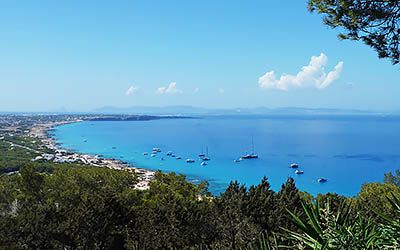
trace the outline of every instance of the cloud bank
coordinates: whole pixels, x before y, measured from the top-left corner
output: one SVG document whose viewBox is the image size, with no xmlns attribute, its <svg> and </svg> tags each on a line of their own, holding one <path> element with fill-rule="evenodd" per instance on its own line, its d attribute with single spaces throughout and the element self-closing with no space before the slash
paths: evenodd
<svg viewBox="0 0 400 250">
<path fill-rule="evenodd" d="M 130 96 L 137 92 L 139 88 L 134 86 L 130 86 L 126 91 L 125 94 L 126 96 Z"/>
<path fill-rule="evenodd" d="M 258 82 L 260 87 L 264 89 L 270 89 L 287 90 L 293 88 L 303 88 L 310 87 L 319 89 L 323 89 L 327 87 L 340 77 L 341 72 L 343 68 L 343 62 L 341 61 L 337 63 L 333 70 L 327 73 L 325 71 L 325 66 L 327 65 L 328 57 L 322 53 L 318 56 L 312 56 L 310 61 L 308 65 L 302 67 L 300 71 L 295 75 L 283 74 L 277 79 L 274 71 L 270 71 L 266 73 L 260 77 Z"/>
<path fill-rule="evenodd" d="M 177 88 L 177 84 L 176 82 L 172 82 L 167 86 L 160 87 L 157 89 L 157 93 L 160 94 L 175 94 L 182 93 L 183 91 Z"/>
</svg>

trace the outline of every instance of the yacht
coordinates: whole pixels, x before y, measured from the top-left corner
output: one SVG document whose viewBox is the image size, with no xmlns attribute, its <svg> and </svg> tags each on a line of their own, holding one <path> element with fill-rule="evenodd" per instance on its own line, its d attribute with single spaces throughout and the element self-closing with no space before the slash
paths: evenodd
<svg viewBox="0 0 400 250">
<path fill-rule="evenodd" d="M 211 160 L 208 156 L 208 147 L 206 147 L 206 153 L 205 154 L 201 153 L 203 154 L 199 154 L 199 156 L 203 161 L 207 161 Z"/>
<path fill-rule="evenodd" d="M 151 153 L 151 157 L 156 157 L 156 154 L 153 153 L 152 155 Z"/>
<path fill-rule="evenodd" d="M 254 159 L 258 158 L 258 155 L 253 153 L 251 154 L 247 154 L 241 157 L 243 159 Z"/>
<path fill-rule="evenodd" d="M 245 155 L 240 158 L 245 159 L 254 159 L 258 158 L 258 155 L 254 153 L 254 142 L 252 137 L 252 153 L 248 154 Z"/>
<path fill-rule="evenodd" d="M 202 161 L 200 165 L 202 166 L 206 166 L 207 164 L 207 163 L 203 161 L 203 163 Z"/>
<path fill-rule="evenodd" d="M 169 156 L 173 155 L 172 154 L 172 151 L 168 151 L 166 155 Z"/>
<path fill-rule="evenodd" d="M 155 147 L 151 150 L 157 152 L 161 152 L 161 150 L 162 149 L 158 148 Z"/>
<path fill-rule="evenodd" d="M 291 165 L 290 163 L 290 168 L 298 168 L 299 167 L 297 163 L 292 163 Z"/>
<path fill-rule="evenodd" d="M 320 178 L 317 180 L 319 183 L 323 183 L 327 182 L 327 179 L 326 178 Z"/>
<path fill-rule="evenodd" d="M 193 159 L 186 159 L 186 162 L 189 163 L 194 163 L 196 161 Z"/>
<path fill-rule="evenodd" d="M 298 170 L 295 170 L 295 174 L 304 174 L 304 171 L 300 170 L 296 169 Z"/>
</svg>

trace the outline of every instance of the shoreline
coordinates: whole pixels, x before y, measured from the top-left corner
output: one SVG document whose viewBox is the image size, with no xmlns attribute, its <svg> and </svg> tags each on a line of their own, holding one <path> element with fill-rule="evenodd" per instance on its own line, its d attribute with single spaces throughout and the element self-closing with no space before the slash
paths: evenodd
<svg viewBox="0 0 400 250">
<path fill-rule="evenodd" d="M 50 122 L 33 125 L 29 130 L 29 136 L 39 139 L 42 145 L 53 152 L 54 154 L 43 153 L 41 156 L 36 157 L 33 161 L 44 160 L 52 161 L 56 163 L 83 163 L 81 164 L 97 167 L 105 167 L 116 170 L 131 172 L 135 173 L 138 177 L 139 182 L 135 186 L 136 189 L 143 190 L 148 189 L 150 181 L 154 178 L 155 171 L 139 168 L 117 159 L 104 157 L 97 155 L 86 154 L 77 152 L 72 152 L 59 146 L 54 137 L 49 132 L 57 126 L 81 122 L 86 121 L 81 119 L 74 120 Z"/>
</svg>

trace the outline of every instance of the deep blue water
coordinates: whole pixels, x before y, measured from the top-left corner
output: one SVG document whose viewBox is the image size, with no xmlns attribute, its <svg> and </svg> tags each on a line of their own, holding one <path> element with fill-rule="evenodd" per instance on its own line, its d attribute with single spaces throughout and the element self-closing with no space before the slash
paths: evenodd
<svg viewBox="0 0 400 250">
<path fill-rule="evenodd" d="M 333 192 L 349 196 L 357 194 L 362 184 L 366 182 L 382 181 L 384 173 L 400 168 L 400 117 L 366 116 L 282 116 L 278 117 L 258 116 L 225 117 L 204 117 L 200 119 L 167 119 L 147 121 L 88 121 L 55 127 L 54 136 L 62 147 L 83 153 L 98 154 L 122 160 L 139 167 L 156 170 L 171 171 L 185 174 L 190 180 L 207 180 L 210 184 L 210 191 L 217 194 L 224 190 L 231 180 L 237 180 L 245 185 L 257 184 L 263 176 L 267 176 L 273 188 L 277 190 L 288 177 L 293 177 L 298 187 L 313 194 Z M 260 159 L 246 160 L 237 163 L 233 161 L 250 150 L 252 143 L 254 137 L 254 148 Z M 197 155 L 207 148 L 211 159 L 206 166 L 201 166 Z M 155 158 L 144 156 L 143 152 L 151 152 L 153 147 L 160 147 L 163 151 Z M 293 162 L 298 163 L 305 174 L 297 176 L 289 166 Z M 184 158 L 179 160 L 165 155 L 168 150 Z M 316 182 L 319 177 L 327 178 L 329 182 L 323 183 Z M 185 163 L 185 158 L 192 158 L 197 161 L 192 164 Z"/>
</svg>

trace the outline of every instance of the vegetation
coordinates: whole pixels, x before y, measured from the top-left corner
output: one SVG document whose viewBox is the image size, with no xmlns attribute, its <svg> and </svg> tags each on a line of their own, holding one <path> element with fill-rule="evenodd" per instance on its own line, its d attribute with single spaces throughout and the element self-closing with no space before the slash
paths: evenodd
<svg viewBox="0 0 400 250">
<path fill-rule="evenodd" d="M 398 64 L 400 60 L 400 6 L 399 1 L 394 0 L 309 0 L 309 11 L 324 14 L 323 22 L 328 26 L 334 28 L 342 28 L 343 32 L 337 36 L 341 39 L 360 40 L 377 51 L 379 58 L 389 58 L 393 64 Z"/>
<path fill-rule="evenodd" d="M 395 249 L 399 247 L 400 209 L 400 187 L 390 183 L 378 183 L 366 184 L 356 197 L 348 198 L 334 194 L 319 195 L 315 198 L 298 191 L 293 180 L 290 177 L 278 192 L 274 192 L 265 178 L 257 185 L 248 188 L 233 181 L 220 196 L 214 197 L 208 192 L 206 182 L 196 185 L 189 182 L 182 175 L 157 173 L 148 190 L 133 189 L 138 180 L 133 173 L 102 168 L 86 167 L 66 167 L 62 165 L 56 165 L 51 172 L 42 172 L 40 168 L 28 165 L 20 169 L 20 174 L 0 176 L 0 248 L 9 249 L 290 249 Z"/>
</svg>

